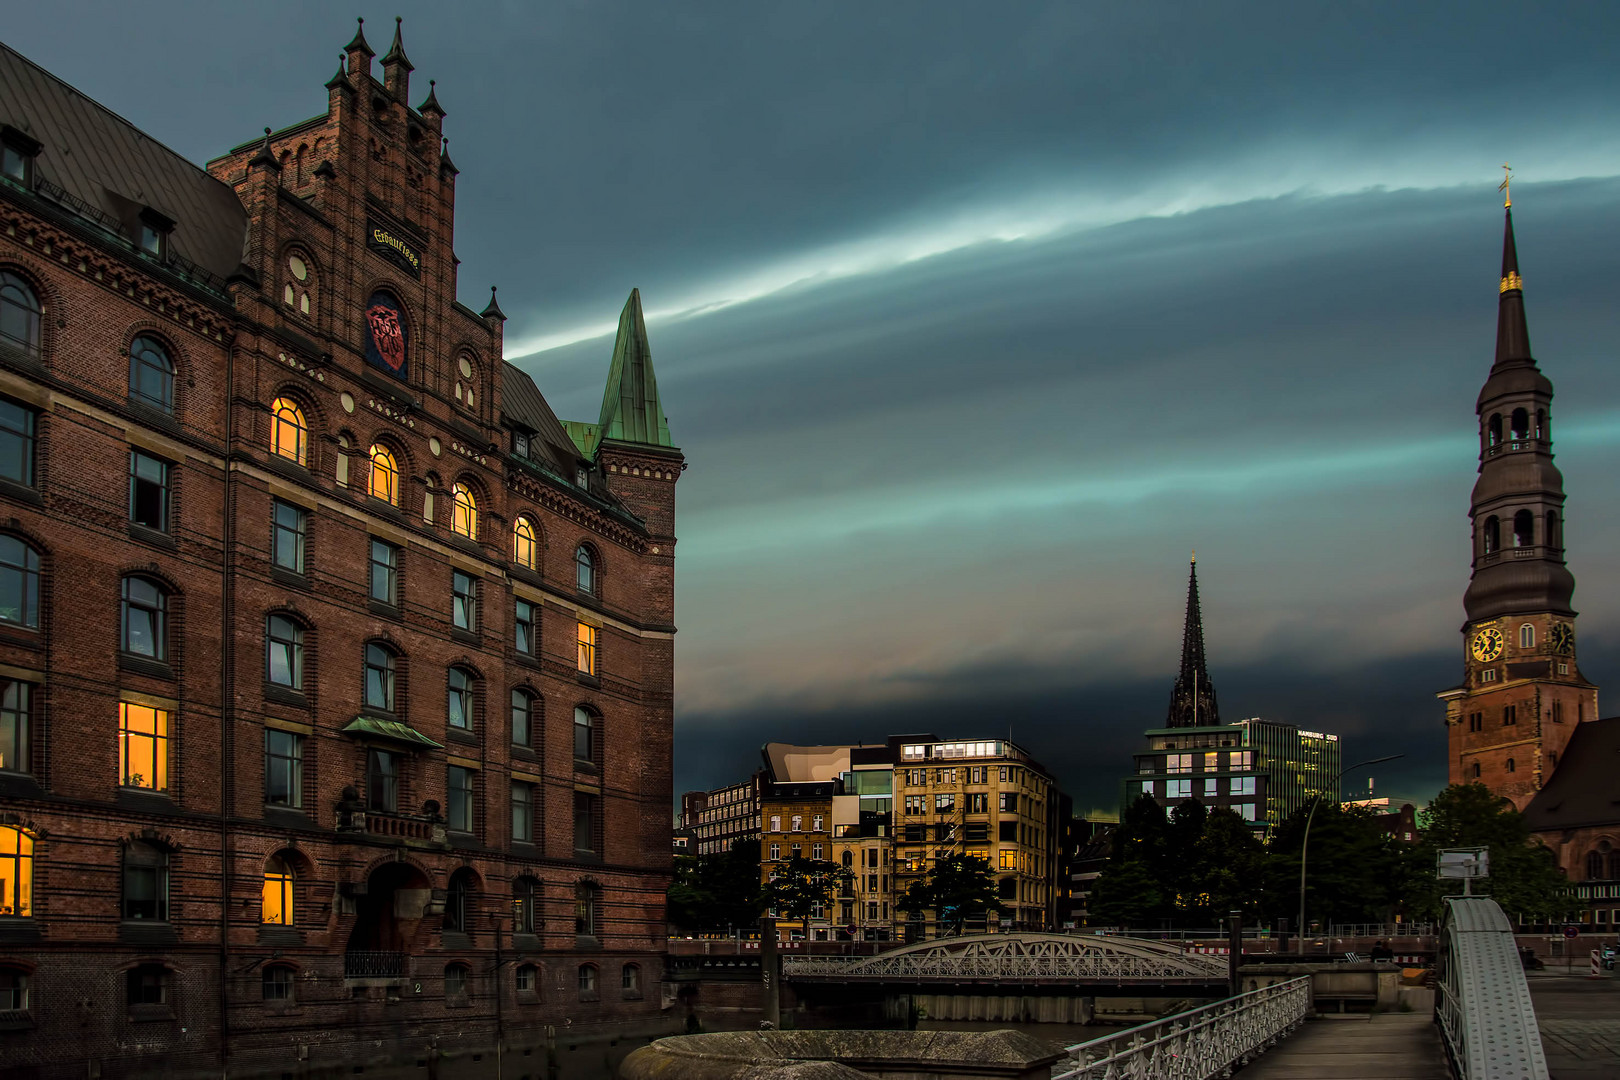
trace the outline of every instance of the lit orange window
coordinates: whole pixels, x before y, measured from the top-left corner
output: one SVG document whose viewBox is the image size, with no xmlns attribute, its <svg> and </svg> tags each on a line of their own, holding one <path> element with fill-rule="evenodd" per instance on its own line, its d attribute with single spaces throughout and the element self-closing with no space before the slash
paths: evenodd
<svg viewBox="0 0 1620 1080">
<path fill-rule="evenodd" d="M 277 398 L 272 405 L 272 418 L 271 447 L 274 454 L 291 460 L 300 465 L 306 465 L 307 427 L 303 413 L 294 402 L 285 398 Z"/>
<path fill-rule="evenodd" d="M 578 671 L 590 675 L 597 675 L 598 629 L 582 622 L 578 626 Z"/>
<path fill-rule="evenodd" d="M 265 924 L 293 925 L 293 876 L 290 868 L 280 857 L 272 856 L 265 864 L 261 911 L 261 922 Z"/>
<path fill-rule="evenodd" d="M 537 545 L 534 527 L 527 518 L 519 517 L 514 528 L 514 558 L 518 565 L 530 570 L 537 569 Z"/>
<path fill-rule="evenodd" d="M 399 472 L 395 458 L 387 448 L 379 444 L 375 444 L 369 449 L 372 465 L 369 484 L 369 494 L 392 505 L 397 505 Z"/>
<path fill-rule="evenodd" d="M 31 915 L 33 839 L 28 833 L 14 827 L 0 826 L 0 915 L 24 917 Z"/>
<path fill-rule="evenodd" d="M 123 786 L 145 788 L 162 791 L 167 789 L 168 744 L 169 740 L 169 715 L 166 711 L 129 703 L 119 703 L 119 733 L 120 782 Z"/>
<path fill-rule="evenodd" d="M 478 524 L 476 500 L 470 488 L 465 483 L 457 482 L 452 486 L 453 507 L 452 528 L 454 532 L 473 540 L 477 540 Z"/>
</svg>

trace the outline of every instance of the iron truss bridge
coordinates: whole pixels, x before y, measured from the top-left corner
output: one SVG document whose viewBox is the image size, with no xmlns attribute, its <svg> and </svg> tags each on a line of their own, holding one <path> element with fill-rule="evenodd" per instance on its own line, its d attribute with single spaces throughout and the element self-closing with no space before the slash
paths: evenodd
<svg viewBox="0 0 1620 1080">
<path fill-rule="evenodd" d="M 1176 944 L 1119 936 L 1077 936 L 1030 933 L 961 936 L 934 940 L 867 957 L 831 956 L 784 956 L 783 977 L 797 982 L 987 984 L 1092 984 L 1213 985 L 1227 982 L 1227 964 L 1224 958 L 1186 953 Z"/>
</svg>

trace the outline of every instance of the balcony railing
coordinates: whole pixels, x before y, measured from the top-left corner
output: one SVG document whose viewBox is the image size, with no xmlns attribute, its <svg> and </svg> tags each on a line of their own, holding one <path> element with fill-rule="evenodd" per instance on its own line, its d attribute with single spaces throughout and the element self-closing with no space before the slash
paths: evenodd
<svg viewBox="0 0 1620 1080">
<path fill-rule="evenodd" d="M 348 951 L 344 957 L 344 978 L 404 978 L 407 973 L 407 954 L 403 952 L 363 951 Z"/>
<path fill-rule="evenodd" d="M 365 817 L 367 834 L 416 839 L 429 840 L 433 838 L 433 822 L 425 818 L 375 811 L 367 811 Z"/>
</svg>

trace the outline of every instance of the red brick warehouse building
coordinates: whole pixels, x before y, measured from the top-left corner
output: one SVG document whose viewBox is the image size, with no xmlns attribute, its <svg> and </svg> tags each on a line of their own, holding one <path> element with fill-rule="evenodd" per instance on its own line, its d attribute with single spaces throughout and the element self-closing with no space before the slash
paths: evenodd
<svg viewBox="0 0 1620 1080">
<path fill-rule="evenodd" d="M 415 1059 L 534 1038 L 547 1024 L 660 1023 L 664 901 L 670 857 L 674 488 L 685 462 L 668 435 L 636 293 L 623 310 L 600 417 L 592 423 L 560 423 L 529 376 L 502 359 L 502 314 L 493 297 L 481 313 L 458 303 L 452 220 L 457 182 L 434 90 L 409 105 L 410 64 L 397 32 L 378 81 L 364 34 L 355 34 L 320 115 L 246 144 L 200 170 L 12 51 L 0 45 L 0 890 L 0 1074 L 44 1077 L 230 1070 L 286 1072 L 382 1053 Z"/>
</svg>

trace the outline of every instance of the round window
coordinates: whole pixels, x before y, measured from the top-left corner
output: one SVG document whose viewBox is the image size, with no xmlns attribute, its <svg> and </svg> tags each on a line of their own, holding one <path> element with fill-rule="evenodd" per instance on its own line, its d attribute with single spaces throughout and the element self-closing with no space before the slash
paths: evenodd
<svg viewBox="0 0 1620 1080">
<path fill-rule="evenodd" d="M 306 281 L 308 274 L 308 269 L 306 264 L 302 258 L 295 254 L 290 257 L 289 262 L 289 268 L 293 276 L 300 281 Z"/>
<path fill-rule="evenodd" d="M 464 356 L 459 359 L 459 367 L 462 377 L 470 379 L 473 371 L 472 366 L 467 357 Z"/>
</svg>

